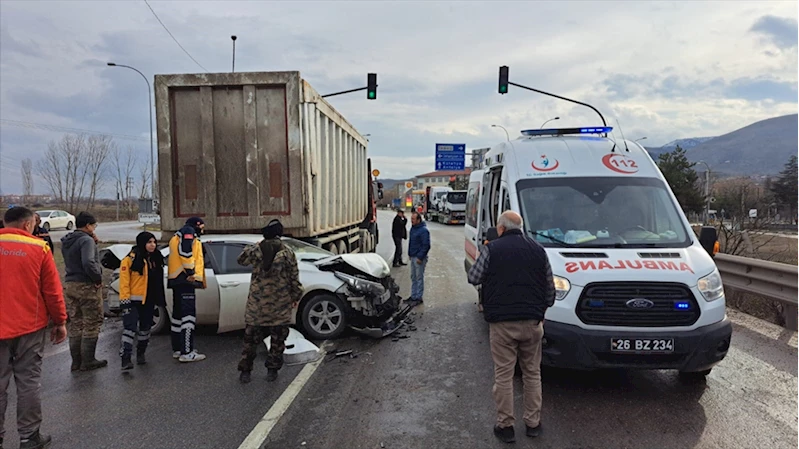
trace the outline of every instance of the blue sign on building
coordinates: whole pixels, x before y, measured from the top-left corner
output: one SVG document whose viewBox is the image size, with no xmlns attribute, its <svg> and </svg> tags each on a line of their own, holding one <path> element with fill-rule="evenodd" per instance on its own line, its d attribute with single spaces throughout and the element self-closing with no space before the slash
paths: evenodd
<svg viewBox="0 0 799 449">
<path fill-rule="evenodd" d="M 435 170 L 464 170 L 465 166 L 465 144 L 436 144 L 436 155 Z"/>
</svg>

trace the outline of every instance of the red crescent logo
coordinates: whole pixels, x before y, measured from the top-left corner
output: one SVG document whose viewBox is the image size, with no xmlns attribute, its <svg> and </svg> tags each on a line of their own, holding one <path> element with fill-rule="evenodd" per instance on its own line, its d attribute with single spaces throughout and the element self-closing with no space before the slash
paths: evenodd
<svg viewBox="0 0 799 449">
<path fill-rule="evenodd" d="M 555 164 L 551 167 L 547 168 L 540 168 L 535 165 L 535 161 L 533 161 L 531 165 L 533 169 L 534 169 L 541 172 L 548 172 L 556 170 L 559 166 L 559 162 L 556 158 L 555 160 Z M 545 158 L 547 157 L 543 156 L 541 157 Z"/>
<path fill-rule="evenodd" d="M 630 174 L 638 172 L 639 168 L 633 159 L 618 153 L 611 153 L 604 156 L 602 160 L 603 165 L 609 169 L 618 173 L 626 174 Z"/>
</svg>

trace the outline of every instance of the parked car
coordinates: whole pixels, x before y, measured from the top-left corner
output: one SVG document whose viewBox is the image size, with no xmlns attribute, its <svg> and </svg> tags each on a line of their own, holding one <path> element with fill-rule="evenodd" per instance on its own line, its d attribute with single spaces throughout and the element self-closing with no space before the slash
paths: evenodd
<svg viewBox="0 0 799 449">
<path fill-rule="evenodd" d="M 42 221 L 41 226 L 48 232 L 52 229 L 56 229 L 61 228 L 71 230 L 75 225 L 76 219 L 74 215 L 62 210 L 41 210 L 36 212 L 40 216 Z"/>
<path fill-rule="evenodd" d="M 394 331 L 403 317 L 399 312 L 400 305 L 399 288 L 390 274 L 390 268 L 382 257 L 373 253 L 336 255 L 318 247 L 290 238 L 283 238 L 283 242 L 296 253 L 303 296 L 293 314 L 294 321 L 309 338 L 319 340 L 337 337 L 348 327 L 362 333 L 376 337 L 382 337 Z M 258 235 L 220 235 L 202 237 L 206 266 L 205 274 L 208 288 L 196 290 L 197 325 L 217 325 L 218 333 L 244 329 L 244 318 L 251 277 L 251 268 L 237 264 L 237 259 L 246 245 L 260 241 L 262 237 Z M 118 270 L 121 259 L 129 253 L 131 245 L 111 245 L 100 252 L 103 266 L 114 271 L 108 294 L 109 310 L 119 309 L 119 281 Z M 172 291 L 167 289 L 166 299 L 167 307 L 157 307 L 152 333 L 164 332 L 170 328 L 168 313 L 172 305 Z M 162 247 L 161 253 L 168 257 L 169 247 Z"/>
</svg>

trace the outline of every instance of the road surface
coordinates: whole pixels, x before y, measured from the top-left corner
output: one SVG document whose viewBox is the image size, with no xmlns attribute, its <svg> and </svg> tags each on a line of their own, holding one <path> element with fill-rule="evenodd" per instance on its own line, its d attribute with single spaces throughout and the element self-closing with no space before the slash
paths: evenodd
<svg viewBox="0 0 799 449">
<path fill-rule="evenodd" d="M 198 337 L 196 346 L 210 357 L 205 362 L 183 365 L 171 359 L 169 336 L 154 336 L 148 355 L 149 364 L 124 375 L 119 368 L 118 348 L 122 325 L 114 319 L 108 319 L 101 336 L 99 352 L 112 363 L 110 367 L 89 373 L 70 374 L 66 344 L 46 349 L 43 372 L 44 432 L 54 435 L 54 448 L 232 448 L 238 448 L 268 411 L 288 406 L 261 447 L 324 449 L 353 448 L 505 448 L 493 437 L 494 407 L 491 396 L 492 372 L 487 326 L 476 309 L 476 291 L 466 283 L 463 267 L 463 227 L 429 224 L 433 246 L 426 279 L 425 305 L 413 316 L 417 330 L 401 332 L 410 338 L 373 340 L 350 335 L 332 342 L 331 349 L 351 349 L 359 357 L 325 360 L 296 394 L 286 390 L 302 367 L 285 367 L 274 385 L 264 381 L 263 354 L 259 355 L 251 384 L 239 385 L 236 365 L 241 349 L 242 333 L 215 335 L 210 329 Z M 733 345 L 727 358 L 709 375 L 706 383 L 683 384 L 674 372 L 603 371 L 590 373 L 546 370 L 544 376 L 543 435 L 535 441 L 524 438 L 522 421 L 517 422 L 517 448 L 795 448 L 797 444 L 797 335 L 749 316 L 730 312 L 734 323 Z M 377 252 L 389 260 L 393 250 L 388 234 L 392 213 L 380 212 L 382 240 Z M 6 449 L 17 447 L 13 393 L 7 413 Z M 392 269 L 405 295 L 409 289 L 409 269 Z M 517 414 L 521 411 L 521 397 L 517 391 Z"/>
<path fill-rule="evenodd" d="M 127 242 L 135 242 L 135 238 L 138 233 L 144 230 L 143 225 L 136 221 L 123 221 L 121 222 L 105 222 L 99 223 L 96 233 L 101 241 L 106 243 Z M 73 231 L 59 230 L 57 231 L 51 231 L 50 234 L 54 242 L 59 240 L 64 236 Z M 160 240 L 161 235 L 161 231 L 150 231 Z"/>
</svg>

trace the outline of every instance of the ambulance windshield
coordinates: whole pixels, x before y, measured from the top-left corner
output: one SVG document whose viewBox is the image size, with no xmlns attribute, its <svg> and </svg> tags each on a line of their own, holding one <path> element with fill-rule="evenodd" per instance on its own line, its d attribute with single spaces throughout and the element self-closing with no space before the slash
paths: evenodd
<svg viewBox="0 0 799 449">
<path fill-rule="evenodd" d="M 564 246 L 564 243 L 574 247 L 637 248 L 673 248 L 690 246 L 691 240 L 678 211 L 662 181 L 655 178 L 627 177 L 524 179 L 516 184 L 525 228 L 529 235 L 544 246 Z"/>
</svg>

